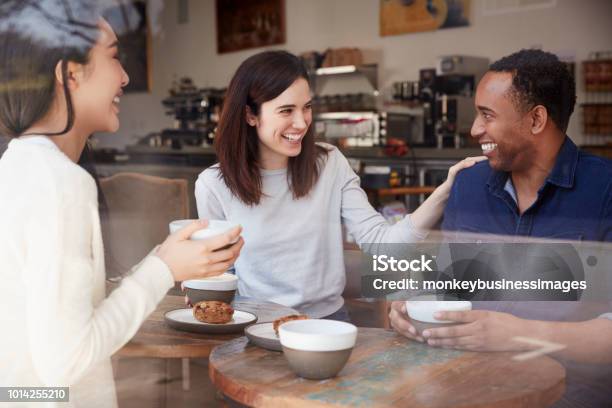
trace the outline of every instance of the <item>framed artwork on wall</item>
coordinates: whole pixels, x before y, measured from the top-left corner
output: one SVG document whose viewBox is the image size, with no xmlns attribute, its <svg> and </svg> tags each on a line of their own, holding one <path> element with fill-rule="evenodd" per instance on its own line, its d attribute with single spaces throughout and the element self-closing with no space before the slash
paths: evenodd
<svg viewBox="0 0 612 408">
<path fill-rule="evenodd" d="M 218 53 L 224 53 L 259 47 L 285 43 L 286 38 L 285 15 L 285 0 L 252 0 L 248 1 L 238 0 L 216 0 L 216 15 L 217 49 Z"/>
<path fill-rule="evenodd" d="M 469 20 L 471 0 L 380 0 L 380 35 L 385 36 L 427 31 L 448 28 L 469 26 Z"/>
<path fill-rule="evenodd" d="M 121 62 L 130 79 L 129 84 L 124 88 L 124 92 L 150 92 L 152 87 L 151 56 L 151 34 L 148 20 L 146 0 L 123 0 L 117 2 L 117 6 L 107 9 L 104 13 L 105 17 L 113 27 L 116 32 L 119 44 Z"/>
</svg>

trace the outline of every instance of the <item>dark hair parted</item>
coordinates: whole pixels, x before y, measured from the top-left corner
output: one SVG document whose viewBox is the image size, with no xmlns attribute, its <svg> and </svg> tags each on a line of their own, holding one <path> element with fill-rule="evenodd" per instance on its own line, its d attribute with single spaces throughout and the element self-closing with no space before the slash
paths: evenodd
<svg viewBox="0 0 612 408">
<path fill-rule="evenodd" d="M 55 133 L 49 133 L 48 136 L 64 134 L 72 128 L 74 121 L 74 110 L 68 86 L 67 71 L 68 60 L 83 64 L 88 62 L 90 47 L 69 47 L 58 45 L 52 46 L 32 37 L 23 35 L 13 30 L 0 32 L 0 132 L 4 135 L 10 137 L 16 137 L 21 135 L 44 116 L 50 109 L 55 96 L 55 70 L 57 63 L 61 61 L 61 72 L 63 80 L 63 92 L 67 107 L 67 122 L 64 129 Z"/>
<path fill-rule="evenodd" d="M 277 97 L 294 83 L 299 78 L 309 79 L 307 71 L 299 58 L 285 51 L 267 51 L 249 57 L 239 66 L 228 87 L 215 137 L 215 147 L 223 181 L 234 195 L 247 205 L 258 205 L 262 196 L 262 181 L 259 163 L 259 140 L 256 128 L 248 125 L 246 118 L 247 106 L 253 115 L 259 115 L 262 104 Z M 302 141 L 302 149 L 298 156 L 289 158 L 288 163 L 287 179 L 295 199 L 306 196 L 318 180 L 323 159 L 327 154 L 327 150 L 315 144 L 312 128 L 310 126 Z"/>
<path fill-rule="evenodd" d="M 83 22 L 79 27 L 81 32 L 75 31 L 74 35 L 81 34 L 80 38 L 85 41 L 72 41 L 73 45 L 61 44 L 57 38 L 46 41 L 37 36 L 27 32 L 21 33 L 12 28 L 0 31 L 0 134 L 12 138 L 20 136 L 46 115 L 51 109 L 56 93 L 56 66 L 60 62 L 63 84 L 62 91 L 67 107 L 67 120 L 63 130 L 57 132 L 43 134 L 47 136 L 61 135 L 70 131 L 74 125 L 75 115 L 72 99 L 68 85 L 68 61 L 84 64 L 88 64 L 91 49 L 94 45 L 93 35 L 99 31 L 96 25 L 89 25 L 88 29 Z M 109 218 L 108 209 L 93 163 L 91 148 L 86 144 L 77 163 L 94 178 L 98 192 L 99 211 L 103 230 L 107 230 L 104 226 Z M 104 239 L 109 239 L 109 234 L 105 234 Z M 82 33 L 90 34 L 91 38 Z"/>
<path fill-rule="evenodd" d="M 520 107 L 526 110 L 538 105 L 544 106 L 552 120 L 560 131 L 565 132 L 574 109 L 576 98 L 575 80 L 565 63 L 561 62 L 555 55 L 541 50 L 529 49 L 523 49 L 493 63 L 490 67 L 490 71 L 499 72 L 510 72 L 513 76 L 513 92 Z"/>
</svg>

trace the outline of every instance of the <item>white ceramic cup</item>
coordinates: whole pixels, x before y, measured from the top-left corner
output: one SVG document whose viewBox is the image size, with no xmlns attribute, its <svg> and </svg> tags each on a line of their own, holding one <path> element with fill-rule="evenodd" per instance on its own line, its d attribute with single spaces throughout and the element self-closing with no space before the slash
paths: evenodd
<svg viewBox="0 0 612 408">
<path fill-rule="evenodd" d="M 467 311 L 472 309 L 472 305 L 470 301 L 451 301 L 435 300 L 435 296 L 419 296 L 406 301 L 406 309 L 410 318 L 417 321 L 428 323 L 454 323 L 446 320 L 435 319 L 434 314 L 439 311 Z"/>
<path fill-rule="evenodd" d="M 296 320 L 283 323 L 279 328 L 279 337 L 283 350 L 283 354 L 292 370 L 300 377 L 315 380 L 321 380 L 336 376 L 346 364 L 356 343 L 357 333 L 357 327 L 349 323 L 334 320 L 316 319 Z"/>
<path fill-rule="evenodd" d="M 237 276 L 233 274 L 229 273 L 224 273 L 220 275 L 207 278 L 187 280 L 183 282 L 183 286 L 186 288 L 200 290 L 225 291 L 234 290 L 237 288 L 238 280 Z"/>
<path fill-rule="evenodd" d="M 342 350 L 352 348 L 355 344 L 357 333 L 357 327 L 352 324 L 335 320 L 317 319 L 307 319 L 305 320 L 297 320 L 284 323 L 279 327 L 279 336 L 281 345 L 294 349 L 309 351 L 331 351 Z"/>
<path fill-rule="evenodd" d="M 191 235 L 190 239 L 195 240 L 202 240 L 218 236 L 239 225 L 230 221 L 220 220 L 209 220 L 208 226 L 195 232 Z M 169 223 L 170 234 L 172 234 L 196 220 L 188 219 L 182 220 L 175 220 Z M 232 242 L 232 244 L 238 241 L 239 237 Z"/>
<path fill-rule="evenodd" d="M 238 276 L 226 272 L 220 275 L 207 278 L 187 280 L 182 283 L 190 303 L 193 305 L 201 301 L 211 301 L 213 300 L 220 301 L 230 304 L 234 299 L 238 283 Z"/>
</svg>

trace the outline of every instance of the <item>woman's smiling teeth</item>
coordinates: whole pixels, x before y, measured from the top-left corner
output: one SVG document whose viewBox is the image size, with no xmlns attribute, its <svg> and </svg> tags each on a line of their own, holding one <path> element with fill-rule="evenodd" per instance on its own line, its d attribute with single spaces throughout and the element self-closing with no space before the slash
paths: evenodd
<svg viewBox="0 0 612 408">
<path fill-rule="evenodd" d="M 298 133 L 284 133 L 286 134 L 282 134 L 282 137 L 290 141 L 294 141 L 293 142 L 301 140 L 302 134 Z"/>
<path fill-rule="evenodd" d="M 485 144 L 481 144 L 481 147 L 484 154 L 489 153 L 498 147 L 496 143 L 483 143 Z"/>
<path fill-rule="evenodd" d="M 116 105 L 120 104 L 120 98 L 119 96 L 115 96 L 113 100 L 113 103 L 118 104 Z"/>
</svg>

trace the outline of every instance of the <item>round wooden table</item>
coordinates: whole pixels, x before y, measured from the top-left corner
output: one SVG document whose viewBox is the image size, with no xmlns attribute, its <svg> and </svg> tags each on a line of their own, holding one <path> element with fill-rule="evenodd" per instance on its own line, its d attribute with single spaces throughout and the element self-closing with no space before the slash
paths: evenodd
<svg viewBox="0 0 612 408">
<path fill-rule="evenodd" d="M 169 311 L 180 308 L 185 308 L 184 297 L 168 295 L 162 301 L 157 308 L 142 325 L 131 341 L 118 351 L 118 356 L 141 357 L 176 358 L 207 358 L 214 347 L 241 336 L 243 333 L 222 335 L 216 334 L 203 334 L 180 331 L 169 327 L 164 320 L 164 314 Z M 237 297 L 232 306 L 236 309 L 254 313 L 258 318 L 258 323 L 274 321 L 282 316 L 299 313 L 294 309 L 274 303 L 243 297 Z"/>
<path fill-rule="evenodd" d="M 257 407 L 296 407 L 355 406 L 374 407 L 378 406 L 417 407 L 547 407 L 561 397 L 565 388 L 565 369 L 553 359 L 543 356 L 520 362 L 512 359 L 513 353 L 476 353 L 435 348 L 409 340 L 390 330 L 359 328 L 357 343 L 348 363 L 336 378 L 320 381 L 307 380 L 297 377 L 290 369 L 282 353 L 270 351 L 251 345 L 245 337 L 235 339 L 214 349 L 209 358 L 209 371 L 212 382 L 222 393 L 239 403 Z"/>
<path fill-rule="evenodd" d="M 168 326 L 164 320 L 165 313 L 172 310 L 186 307 L 183 296 L 167 295 L 160 303 L 154 312 L 147 318 L 133 338 L 114 355 L 114 370 L 117 370 L 119 358 L 124 357 L 146 357 L 170 359 L 177 358 L 182 360 L 182 386 L 184 390 L 190 390 L 189 358 L 208 358 L 213 348 L 235 338 L 242 336 L 242 333 L 221 335 L 217 334 L 204 334 L 187 332 L 176 330 Z M 280 317 L 298 313 L 296 310 L 276 303 L 237 296 L 232 306 L 236 309 L 254 313 L 258 318 L 258 323 L 274 321 Z M 169 378 L 169 360 L 166 360 L 166 374 Z"/>
</svg>

